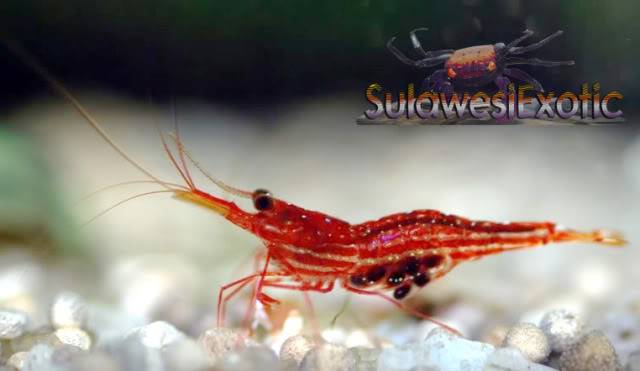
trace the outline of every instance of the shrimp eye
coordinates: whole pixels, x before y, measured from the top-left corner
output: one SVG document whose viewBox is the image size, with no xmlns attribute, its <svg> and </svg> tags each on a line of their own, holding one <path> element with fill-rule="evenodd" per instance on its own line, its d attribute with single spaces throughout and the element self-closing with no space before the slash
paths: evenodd
<svg viewBox="0 0 640 371">
<path fill-rule="evenodd" d="M 448 77 L 453 79 L 454 78 L 455 78 L 457 74 L 453 68 L 449 68 L 447 71 L 447 73 Z"/>
<path fill-rule="evenodd" d="M 252 198 L 255 208 L 260 211 L 268 210 L 272 208 L 274 203 L 273 198 L 269 191 L 262 189 L 258 189 L 253 192 Z"/>
</svg>

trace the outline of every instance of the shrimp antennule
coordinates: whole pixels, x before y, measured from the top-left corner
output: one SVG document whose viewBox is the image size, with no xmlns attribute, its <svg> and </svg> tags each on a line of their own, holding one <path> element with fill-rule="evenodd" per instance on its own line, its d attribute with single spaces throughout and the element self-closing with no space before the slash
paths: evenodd
<svg viewBox="0 0 640 371">
<path fill-rule="evenodd" d="M 199 162 L 194 159 L 190 152 L 186 149 L 184 145 L 176 134 L 170 133 L 171 138 L 174 140 L 181 154 L 184 154 L 193 165 L 208 179 L 221 189 L 231 194 L 247 198 L 250 198 L 252 194 L 251 192 L 245 191 L 231 186 L 215 178 L 201 166 Z"/>
</svg>

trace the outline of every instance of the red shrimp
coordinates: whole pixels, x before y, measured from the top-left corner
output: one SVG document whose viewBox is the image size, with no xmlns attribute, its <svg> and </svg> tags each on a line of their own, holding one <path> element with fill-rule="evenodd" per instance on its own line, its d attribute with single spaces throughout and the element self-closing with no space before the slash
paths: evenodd
<svg viewBox="0 0 640 371">
<path fill-rule="evenodd" d="M 261 189 L 251 192 L 232 187 L 210 176 L 185 149 L 177 132 L 172 137 L 178 153 L 174 154 L 164 137 L 160 134 L 165 151 L 185 184 L 177 185 L 159 179 L 126 154 L 109 136 L 68 90 L 22 50 L 10 44 L 11 48 L 55 89 L 69 101 L 103 139 L 127 161 L 154 182 L 166 188 L 163 192 L 171 192 L 176 199 L 205 207 L 239 227 L 258 237 L 266 248 L 262 268 L 258 271 L 221 287 L 218 298 L 218 325 L 224 325 L 224 304 L 241 289 L 252 282 L 256 283 L 253 300 L 246 316 L 251 317 L 256 300 L 267 306 L 278 302 L 263 292 L 264 288 L 277 288 L 307 292 L 311 291 L 325 293 L 331 291 L 337 283 L 350 292 L 381 297 L 412 314 L 448 327 L 405 305 L 401 301 L 410 293 L 443 276 L 461 262 L 507 251 L 556 243 L 576 242 L 620 246 L 626 243 L 619 234 L 597 230 L 584 232 L 558 227 L 554 222 L 506 222 L 475 221 L 433 210 L 420 210 L 389 215 L 377 220 L 354 224 L 320 212 L 302 208 L 275 197 L 268 191 Z M 251 199 L 255 210 L 244 210 L 232 202 L 201 190 L 190 175 L 188 163 L 192 164 L 223 191 L 237 196 Z"/>
</svg>

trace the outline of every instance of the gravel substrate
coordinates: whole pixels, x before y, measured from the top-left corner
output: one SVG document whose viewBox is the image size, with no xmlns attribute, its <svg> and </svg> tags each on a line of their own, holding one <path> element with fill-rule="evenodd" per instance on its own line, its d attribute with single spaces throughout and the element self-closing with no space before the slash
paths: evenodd
<svg viewBox="0 0 640 371">
<path fill-rule="evenodd" d="M 50 308 L 50 320 L 47 325 L 32 329 L 27 313 L 6 309 L 0 310 L 0 333 L 3 370 L 102 370 L 106 371 L 129 370 L 235 370 L 387 370 L 391 371 L 414 370 L 519 370 L 542 371 L 546 370 L 591 371 L 622 370 L 621 362 L 612 344 L 601 330 L 587 330 L 578 316 L 566 310 L 554 310 L 543 315 L 540 326 L 530 323 L 517 323 L 507 329 L 499 345 L 467 339 L 435 326 L 424 339 L 393 345 L 373 333 L 368 334 L 359 329 L 361 336 L 372 338 L 377 345 L 360 346 L 349 344 L 348 336 L 335 336 L 336 330 L 324 332 L 315 336 L 298 334 L 287 336 L 285 328 L 266 336 L 249 337 L 239 330 L 212 327 L 203 331 L 198 338 L 187 335 L 168 322 L 157 321 L 116 332 L 94 319 L 94 307 L 78 295 L 70 292 L 63 292 L 56 296 Z M 638 370 L 638 352 L 627 357 L 627 370 Z M 415 323 L 413 329 L 434 325 Z"/>
</svg>

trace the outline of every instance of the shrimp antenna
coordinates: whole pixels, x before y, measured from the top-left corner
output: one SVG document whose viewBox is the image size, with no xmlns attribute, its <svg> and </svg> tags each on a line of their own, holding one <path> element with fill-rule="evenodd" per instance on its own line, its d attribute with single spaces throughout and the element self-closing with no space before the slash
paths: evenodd
<svg viewBox="0 0 640 371">
<path fill-rule="evenodd" d="M 101 212 L 94 216 L 82 225 L 84 227 L 106 214 L 116 208 L 132 200 L 143 197 L 151 195 L 167 193 L 173 193 L 176 191 L 169 189 L 165 190 L 160 190 L 147 192 L 128 197 L 123 200 L 119 201 Z"/>
<path fill-rule="evenodd" d="M 247 191 L 241 190 L 231 186 L 215 178 L 211 175 L 201 166 L 199 162 L 195 160 L 188 150 L 184 146 L 184 145 L 178 137 L 175 134 L 171 133 L 169 134 L 176 144 L 180 153 L 187 157 L 190 162 L 207 178 L 217 186 L 228 193 L 246 198 L 250 198 L 252 195 L 252 193 Z"/>
<path fill-rule="evenodd" d="M 157 182 L 150 180 L 135 180 L 129 181 L 121 182 L 105 186 L 94 191 L 86 195 L 79 200 L 84 201 L 89 199 L 105 191 L 124 186 L 128 185 L 141 184 L 157 184 Z M 188 191 L 188 188 L 182 185 L 169 182 L 163 183 L 174 188 Z"/>
<path fill-rule="evenodd" d="M 176 104 L 175 99 L 172 99 L 172 112 L 174 124 L 174 130 L 177 143 L 183 143 L 180 137 L 180 133 L 179 128 L 177 117 L 177 108 Z M 185 173 L 186 177 L 190 183 L 195 189 L 195 184 L 193 180 L 188 167 L 185 160 L 184 152 L 180 150 L 180 146 L 178 146 L 179 158 Z"/>
<path fill-rule="evenodd" d="M 193 190 L 197 188 L 196 187 L 187 170 L 183 170 L 178 163 L 169 146 L 166 139 L 164 134 L 157 124 L 155 126 L 162 143 L 164 150 L 174 167 L 175 167 L 182 178 L 188 185 L 189 189 Z"/>
<path fill-rule="evenodd" d="M 159 124 L 154 119 L 154 126 L 157 133 L 161 141 L 163 149 L 168 158 L 183 180 L 184 180 L 188 187 L 187 190 L 193 190 L 197 188 L 194 183 L 185 165 L 185 169 L 181 168 L 172 152 L 171 148 L 170 148 L 163 132 L 159 126 Z M 151 105 L 151 98 L 149 95 L 149 105 Z M 174 113 L 175 116 L 175 110 Z"/>
<path fill-rule="evenodd" d="M 127 154 L 109 135 L 75 97 L 71 94 L 69 90 L 50 73 L 29 53 L 17 43 L 11 40 L 1 39 L 2 42 L 28 66 L 51 85 L 51 87 L 69 101 L 72 105 L 85 119 L 94 130 L 123 158 L 133 166 L 148 177 L 166 188 L 171 189 L 169 185 L 152 174 L 136 161 Z"/>
</svg>

